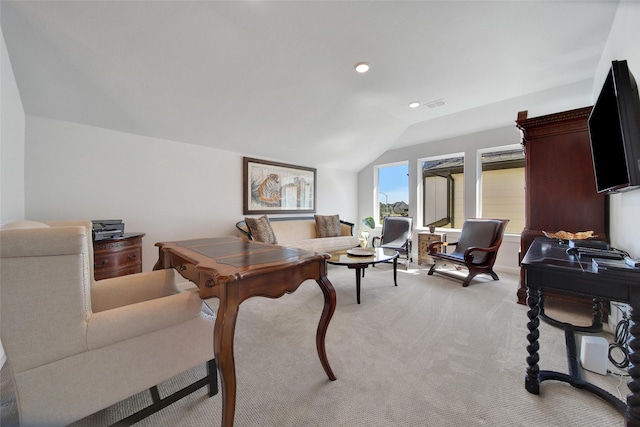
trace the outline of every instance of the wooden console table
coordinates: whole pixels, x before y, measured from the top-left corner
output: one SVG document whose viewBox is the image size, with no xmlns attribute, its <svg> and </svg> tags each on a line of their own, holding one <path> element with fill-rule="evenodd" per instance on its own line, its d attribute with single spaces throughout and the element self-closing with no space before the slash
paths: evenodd
<svg viewBox="0 0 640 427">
<path fill-rule="evenodd" d="M 630 427 L 640 427 L 640 369 L 640 327 L 640 288 L 637 278 L 629 278 L 610 273 L 593 271 L 591 258 L 585 257 L 581 259 L 576 255 L 567 254 L 566 250 L 568 246 L 544 237 L 537 237 L 532 243 L 522 261 L 527 292 L 528 318 L 528 352 L 525 385 L 526 390 L 533 394 L 539 394 L 541 381 L 554 380 L 566 382 L 575 387 L 591 392 L 614 406 L 625 418 L 625 426 Z M 574 329 L 573 325 L 564 324 L 567 347 L 568 362 L 570 374 L 551 371 L 541 371 L 538 366 L 539 356 L 539 317 L 542 313 L 541 298 L 547 289 L 561 291 L 594 298 L 594 315 L 592 327 L 599 327 L 602 314 L 600 300 L 609 300 L 627 303 L 631 306 L 631 322 L 629 344 L 630 350 L 628 371 L 630 378 L 628 385 L 631 392 L 627 397 L 626 404 L 615 396 L 583 379 L 577 356 Z"/>
<path fill-rule="evenodd" d="M 214 352 L 221 379 L 222 399 L 222 427 L 233 427 L 236 396 L 236 382 L 234 352 L 234 334 L 239 305 L 248 298 L 255 296 L 278 298 L 287 293 L 293 293 L 305 280 L 315 279 L 324 294 L 324 306 L 317 330 L 316 345 L 321 364 L 330 380 L 336 380 L 328 362 L 325 349 L 325 335 L 336 304 L 335 289 L 327 277 L 326 256 L 306 251 L 255 242 L 233 237 L 223 237 L 172 242 L 155 243 L 159 248 L 159 258 L 154 269 L 175 268 L 182 276 L 197 284 L 201 298 L 219 298 L 219 303 L 214 332 Z"/>
</svg>

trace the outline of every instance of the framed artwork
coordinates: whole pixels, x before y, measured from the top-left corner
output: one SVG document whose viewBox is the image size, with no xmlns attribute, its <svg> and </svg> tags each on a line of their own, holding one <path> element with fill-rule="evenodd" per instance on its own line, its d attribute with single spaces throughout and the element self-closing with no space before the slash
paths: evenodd
<svg viewBox="0 0 640 427">
<path fill-rule="evenodd" d="M 316 213 L 316 169 L 243 157 L 243 214 L 312 213 Z"/>
</svg>

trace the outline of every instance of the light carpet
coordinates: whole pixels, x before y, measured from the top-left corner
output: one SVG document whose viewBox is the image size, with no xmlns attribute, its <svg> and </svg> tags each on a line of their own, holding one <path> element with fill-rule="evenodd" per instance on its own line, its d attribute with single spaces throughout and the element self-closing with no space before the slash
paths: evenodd
<svg viewBox="0 0 640 427">
<path fill-rule="evenodd" d="M 315 346 L 315 332 L 323 304 L 322 293 L 314 281 L 306 282 L 293 294 L 278 299 L 252 298 L 241 305 L 236 328 L 235 345 L 237 384 L 236 426 L 302 427 L 307 426 L 573 426 L 623 426 L 624 419 L 613 407 L 589 393 L 555 381 L 542 382 L 540 396 L 529 394 L 524 387 L 526 364 L 527 307 L 516 303 L 517 276 L 501 273 L 499 282 L 482 276 L 463 289 L 460 282 L 441 276 L 427 276 L 427 268 L 413 264 L 411 270 L 398 270 L 398 287 L 393 286 L 391 264 L 367 269 L 362 282 L 361 305 L 356 304 L 354 271 L 340 266 L 329 266 L 329 277 L 337 291 L 337 307 L 326 337 L 327 355 L 337 380 L 329 381 L 319 362 Z M 141 426 L 220 426 L 221 395 L 208 398 L 204 388 L 137 424 Z M 541 369 L 567 372 L 563 330 L 541 323 Z M 151 401 L 147 391 L 79 421 L 73 426 L 101 426 L 111 424 Z M 625 378 L 584 372 L 588 380 L 624 399 L 628 392 Z M 205 365 L 193 369 L 161 385 L 161 396 L 204 375 Z M 611 333 L 600 333 L 612 342 Z M 217 300 L 208 300 L 215 308 Z"/>
</svg>

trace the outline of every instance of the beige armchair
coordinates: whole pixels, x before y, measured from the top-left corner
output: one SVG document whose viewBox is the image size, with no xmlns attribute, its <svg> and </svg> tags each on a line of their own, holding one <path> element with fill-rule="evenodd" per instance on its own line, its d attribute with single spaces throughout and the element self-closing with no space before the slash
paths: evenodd
<svg viewBox="0 0 640 427">
<path fill-rule="evenodd" d="M 182 292 L 176 288 L 173 270 L 163 270 L 98 281 L 93 281 L 93 258 L 91 238 L 91 222 L 65 221 L 43 223 L 22 221 L 2 226 L 0 232 L 0 337 L 14 381 L 21 425 L 65 425 L 98 411 L 146 389 L 151 389 L 154 404 L 129 418 L 131 423 L 162 408 L 189 393 L 208 384 L 210 397 L 217 393 L 217 378 L 213 350 L 214 315 L 204 305 L 195 289 Z M 164 399 L 159 396 L 156 385 L 180 373 L 207 362 L 208 376 Z"/>
</svg>

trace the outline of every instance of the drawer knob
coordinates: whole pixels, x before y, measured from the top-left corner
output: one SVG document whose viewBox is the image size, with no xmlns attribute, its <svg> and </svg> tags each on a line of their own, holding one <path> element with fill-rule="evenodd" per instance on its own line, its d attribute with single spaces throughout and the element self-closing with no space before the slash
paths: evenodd
<svg viewBox="0 0 640 427">
<path fill-rule="evenodd" d="M 187 269 L 186 265 L 183 264 L 179 266 L 178 269 L 180 271 L 185 271 Z"/>
<path fill-rule="evenodd" d="M 137 259 L 137 255 L 135 254 L 131 254 L 133 255 L 128 255 L 128 259 L 130 260 L 134 260 Z"/>
<path fill-rule="evenodd" d="M 205 283 L 205 287 L 210 288 L 214 287 L 213 286 L 213 280 L 211 279 L 207 279 Z"/>
<path fill-rule="evenodd" d="M 100 265 L 94 264 L 94 267 L 100 267 L 104 266 L 108 264 L 108 259 L 103 259 Z"/>
</svg>

